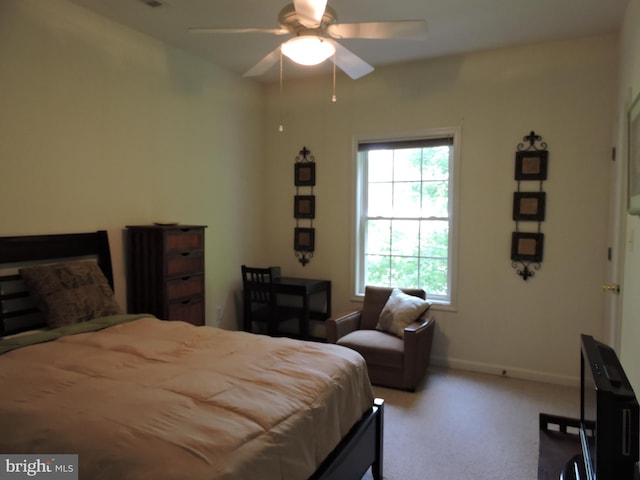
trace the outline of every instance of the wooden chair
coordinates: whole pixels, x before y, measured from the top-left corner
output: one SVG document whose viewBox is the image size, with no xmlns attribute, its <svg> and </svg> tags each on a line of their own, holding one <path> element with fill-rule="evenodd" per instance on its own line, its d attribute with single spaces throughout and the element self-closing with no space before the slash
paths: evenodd
<svg viewBox="0 0 640 480">
<path fill-rule="evenodd" d="M 273 336 L 278 335 L 278 324 L 284 321 L 299 318 L 301 313 L 299 308 L 283 306 L 278 304 L 277 297 L 274 286 L 274 280 L 280 276 L 280 267 L 249 267 L 242 264 L 243 296 L 243 329 L 248 332 L 253 332 L 253 326 L 254 322 L 266 323 L 268 334 Z"/>
</svg>

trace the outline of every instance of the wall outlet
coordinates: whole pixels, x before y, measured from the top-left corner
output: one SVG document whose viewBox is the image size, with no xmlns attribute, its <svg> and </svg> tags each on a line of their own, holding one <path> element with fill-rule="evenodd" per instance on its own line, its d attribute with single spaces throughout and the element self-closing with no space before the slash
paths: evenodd
<svg viewBox="0 0 640 480">
<path fill-rule="evenodd" d="M 221 305 L 218 305 L 216 308 L 216 319 L 218 322 L 222 319 L 223 315 L 223 309 Z"/>
</svg>

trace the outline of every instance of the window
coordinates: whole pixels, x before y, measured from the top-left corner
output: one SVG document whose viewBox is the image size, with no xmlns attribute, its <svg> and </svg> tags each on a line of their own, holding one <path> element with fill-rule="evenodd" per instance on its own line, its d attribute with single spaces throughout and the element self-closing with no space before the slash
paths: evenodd
<svg viewBox="0 0 640 480">
<path fill-rule="evenodd" d="M 358 142 L 358 182 L 356 234 L 357 243 L 356 274 L 356 294 L 363 294 L 365 285 L 394 286 L 405 288 L 424 288 L 431 301 L 451 305 L 453 296 L 452 290 L 455 261 L 454 256 L 454 209 L 453 184 L 455 160 L 454 147 L 456 140 L 455 131 L 439 132 L 437 136 L 426 136 L 419 139 L 382 141 L 370 140 Z"/>
</svg>

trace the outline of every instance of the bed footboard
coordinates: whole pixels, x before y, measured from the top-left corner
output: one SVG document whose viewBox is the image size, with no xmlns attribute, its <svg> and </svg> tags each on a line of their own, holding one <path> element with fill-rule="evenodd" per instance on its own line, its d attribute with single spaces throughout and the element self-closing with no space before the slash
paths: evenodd
<svg viewBox="0 0 640 480">
<path fill-rule="evenodd" d="M 366 413 L 363 417 L 325 460 L 310 478 L 314 480 L 359 480 L 371 466 L 374 480 L 382 480 L 383 464 L 383 446 L 384 400 L 377 397 L 371 410 Z"/>
</svg>

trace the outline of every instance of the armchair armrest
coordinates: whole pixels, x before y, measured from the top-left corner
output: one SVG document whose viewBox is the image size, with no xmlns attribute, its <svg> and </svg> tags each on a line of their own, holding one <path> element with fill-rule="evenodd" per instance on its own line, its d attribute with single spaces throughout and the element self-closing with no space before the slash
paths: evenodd
<svg viewBox="0 0 640 480">
<path fill-rule="evenodd" d="M 328 319 L 325 323 L 326 327 L 327 341 L 335 344 L 342 337 L 354 331 L 359 329 L 362 310 L 356 310 L 354 311 L 346 312 L 335 315 Z"/>
<path fill-rule="evenodd" d="M 404 329 L 404 373 L 407 379 L 414 378 L 421 378 L 427 370 L 429 364 L 435 328 L 435 319 L 428 310 L 424 315 Z"/>
<path fill-rule="evenodd" d="M 405 335 L 408 334 L 416 333 L 425 329 L 432 327 L 435 320 L 432 316 L 430 316 L 427 311 L 422 317 L 407 326 L 404 330 Z"/>
</svg>

